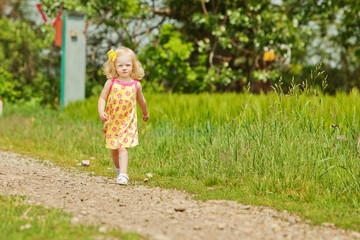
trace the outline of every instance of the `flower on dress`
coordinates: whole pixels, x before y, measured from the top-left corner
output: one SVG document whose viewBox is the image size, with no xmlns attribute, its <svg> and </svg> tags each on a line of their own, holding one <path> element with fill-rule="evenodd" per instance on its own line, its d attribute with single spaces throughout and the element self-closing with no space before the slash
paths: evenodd
<svg viewBox="0 0 360 240">
<path fill-rule="evenodd" d="M 120 142 L 118 145 L 118 148 L 121 148 L 122 146 L 122 144 Z"/>
<path fill-rule="evenodd" d="M 120 120 L 122 118 L 122 114 L 119 114 L 118 117 Z"/>
<path fill-rule="evenodd" d="M 113 89 L 114 93 L 115 93 L 119 90 L 116 88 Z"/>
<path fill-rule="evenodd" d="M 123 100 L 121 98 L 119 101 L 119 104 L 122 104 L 123 102 Z"/>
<path fill-rule="evenodd" d="M 117 119 L 115 122 L 116 125 L 119 125 L 119 121 Z"/>
<path fill-rule="evenodd" d="M 120 139 L 123 135 L 123 133 L 119 133 L 118 137 L 119 135 Z"/>
<path fill-rule="evenodd" d="M 117 98 L 122 98 L 120 97 L 122 96 L 120 92 L 118 95 L 117 93 Z"/>
<path fill-rule="evenodd" d="M 114 106 L 116 103 L 116 99 L 114 99 L 113 102 Z"/>
<path fill-rule="evenodd" d="M 120 88 L 124 90 L 125 88 L 125 86 L 123 86 Z"/>
<path fill-rule="evenodd" d="M 112 115 L 111 119 L 113 120 L 115 117 L 115 115 Z"/>
<path fill-rule="evenodd" d="M 133 132 L 132 134 L 131 132 L 129 135 L 130 138 L 133 138 L 134 136 Z"/>
<path fill-rule="evenodd" d="M 107 134 L 106 137 L 108 139 L 112 138 L 111 137 L 111 134 Z"/>
<path fill-rule="evenodd" d="M 128 96 L 130 96 L 130 92 L 128 91 L 126 91 L 125 95 Z"/>
<path fill-rule="evenodd" d="M 126 125 L 126 121 L 124 120 L 122 121 L 121 122 L 122 125 Z"/>
<path fill-rule="evenodd" d="M 124 110 L 128 109 L 127 108 L 125 104 L 122 108 Z"/>
<path fill-rule="evenodd" d="M 123 142 L 124 141 L 126 144 L 128 142 L 128 138 L 124 138 Z"/>
<path fill-rule="evenodd" d="M 115 109 L 116 112 L 119 111 L 119 107 L 118 105 Z"/>
<path fill-rule="evenodd" d="M 106 111 L 109 111 L 109 107 L 106 107 Z"/>
<path fill-rule="evenodd" d="M 133 130 L 133 127 L 130 126 L 129 129 L 132 130 Z"/>
<path fill-rule="evenodd" d="M 118 139 L 118 134 L 115 134 L 114 138 L 117 139 Z"/>
<path fill-rule="evenodd" d="M 110 143 L 113 147 L 114 145 L 114 141 L 111 141 Z"/>
<path fill-rule="evenodd" d="M 132 91 L 134 94 L 136 92 L 136 88 L 133 88 Z"/>
<path fill-rule="evenodd" d="M 114 132 L 116 132 L 117 128 L 115 127 L 113 127 L 112 130 Z"/>
<path fill-rule="evenodd" d="M 130 97 L 130 100 L 133 101 L 134 101 L 134 97 Z"/>
</svg>

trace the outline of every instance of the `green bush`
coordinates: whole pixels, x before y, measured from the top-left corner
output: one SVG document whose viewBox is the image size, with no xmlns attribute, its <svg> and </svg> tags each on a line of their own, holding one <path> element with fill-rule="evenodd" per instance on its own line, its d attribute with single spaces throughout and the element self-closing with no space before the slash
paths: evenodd
<svg viewBox="0 0 360 240">
<path fill-rule="evenodd" d="M 20 91 L 16 91 L 15 89 L 15 85 L 13 77 L 13 75 L 2 68 L 0 66 L 0 96 L 3 100 L 5 102 L 9 101 L 11 102 L 20 97 Z"/>
<path fill-rule="evenodd" d="M 163 89 L 161 87 L 174 92 L 198 92 L 208 88 L 207 83 L 203 81 L 203 75 L 206 74 L 206 69 L 201 67 L 195 68 L 191 68 L 189 60 L 193 50 L 193 44 L 189 42 L 184 41 L 184 36 L 170 24 L 166 24 L 161 29 L 160 34 L 156 37 L 154 39 L 155 44 L 147 45 L 142 51 L 139 57 L 143 63 L 149 79 L 150 85 L 154 88 L 158 87 L 156 93 Z"/>
<path fill-rule="evenodd" d="M 60 61 L 57 57 L 58 53 L 51 51 L 52 45 L 53 29 L 50 25 L 38 26 L 34 25 L 27 21 L 0 18 L 0 27 L 1 31 L 0 40 L 2 44 L 0 46 L 0 97 L 9 102 L 24 102 L 34 98 L 43 103 L 55 103 L 59 93 L 59 79 L 51 72 L 56 72 L 57 65 L 55 61 Z"/>
</svg>

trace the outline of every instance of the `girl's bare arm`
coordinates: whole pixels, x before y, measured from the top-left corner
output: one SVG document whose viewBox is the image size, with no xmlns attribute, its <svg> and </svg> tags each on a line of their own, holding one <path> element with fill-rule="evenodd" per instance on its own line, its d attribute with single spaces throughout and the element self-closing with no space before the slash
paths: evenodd
<svg viewBox="0 0 360 240">
<path fill-rule="evenodd" d="M 100 118 L 102 122 L 106 122 L 107 121 L 109 117 L 108 116 L 104 111 L 105 106 L 108 95 L 110 90 L 111 82 L 112 82 L 111 80 L 107 80 L 101 93 L 98 102 L 98 113 Z"/>
<path fill-rule="evenodd" d="M 146 121 L 149 119 L 149 116 L 146 101 L 142 91 L 142 87 L 140 83 L 141 82 L 136 83 L 138 84 L 137 97 L 137 101 L 142 111 L 143 115 L 143 120 Z"/>
</svg>

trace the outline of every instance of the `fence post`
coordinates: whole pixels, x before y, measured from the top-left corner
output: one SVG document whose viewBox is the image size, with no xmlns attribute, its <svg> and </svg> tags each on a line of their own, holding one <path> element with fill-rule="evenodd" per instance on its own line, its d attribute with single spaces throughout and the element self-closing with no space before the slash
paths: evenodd
<svg viewBox="0 0 360 240">
<path fill-rule="evenodd" d="M 63 111 L 63 107 L 72 101 L 81 100 L 85 98 L 85 83 L 86 61 L 86 23 L 84 14 L 73 12 L 63 11 L 63 28 L 61 62 L 61 81 L 60 104 L 60 110 Z"/>
</svg>

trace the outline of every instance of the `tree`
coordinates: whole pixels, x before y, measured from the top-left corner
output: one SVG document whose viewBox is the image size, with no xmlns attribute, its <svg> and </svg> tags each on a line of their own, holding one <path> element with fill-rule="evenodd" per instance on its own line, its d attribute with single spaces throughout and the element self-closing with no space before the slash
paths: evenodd
<svg viewBox="0 0 360 240">
<path fill-rule="evenodd" d="M 190 0 L 182 1 L 169 0 L 165 2 L 170 11 L 163 11 L 164 14 L 182 23 L 178 29 L 186 36 L 187 41 L 196 43 L 191 60 L 191 65 L 196 66 L 200 64 L 206 64 L 209 83 L 214 85 L 216 89 L 241 90 L 244 83 L 251 82 L 255 91 L 257 86 L 255 76 L 262 76 L 264 82 L 274 81 L 279 76 L 278 69 L 285 60 L 283 56 L 287 54 L 289 47 L 292 51 L 303 52 L 308 33 L 299 28 L 299 21 L 293 20 L 301 17 L 300 13 L 288 11 L 286 6 L 273 4 L 269 1 L 251 1 L 239 0 L 231 1 L 211 0 L 207 1 L 201 0 L 195 2 Z M 275 50 L 277 64 L 271 64 L 271 61 L 265 61 L 263 57 L 265 52 L 271 50 Z M 202 62 L 205 54 L 208 61 Z"/>
<path fill-rule="evenodd" d="M 52 0 L 43 0 L 42 2 L 45 10 L 49 16 L 55 17 L 60 10 L 75 11 L 85 13 L 87 18 L 89 27 L 87 33 L 87 74 L 87 78 L 86 95 L 97 94 L 101 91 L 101 85 L 106 80 L 101 70 L 101 66 L 105 62 L 107 57 L 106 52 L 112 48 L 118 47 L 121 45 L 134 49 L 138 51 L 142 46 L 146 45 L 147 37 L 153 30 L 159 30 L 166 17 L 158 17 L 152 12 L 150 7 L 144 2 L 140 0 L 129 0 L 125 1 L 109 0 L 94 0 L 90 1 L 82 0 L 75 1 L 69 0 L 58 1 Z"/>
<path fill-rule="evenodd" d="M 84 11 L 93 27 L 89 33 L 88 44 L 90 49 L 89 54 L 88 74 L 91 79 L 97 79 L 102 72 L 97 70 L 106 57 L 104 52 L 114 46 L 125 45 L 141 53 L 152 81 L 163 85 L 167 90 L 191 92 L 235 90 L 240 91 L 245 84 L 251 83 L 253 91 L 266 90 L 279 79 L 280 75 L 284 76 L 283 81 L 288 84 L 294 75 L 303 81 L 314 64 L 308 61 L 311 44 L 318 35 L 325 41 L 326 30 L 339 13 L 343 12 L 345 17 L 341 22 L 342 26 L 336 39 L 330 41 L 330 48 L 344 48 L 342 60 L 344 68 L 339 71 L 345 73 L 354 66 L 358 66 L 357 59 L 349 56 L 358 55 L 356 44 L 358 37 L 354 38 L 348 37 L 358 34 L 358 18 L 351 17 L 358 13 L 359 5 L 356 0 L 348 0 L 344 2 L 307 0 L 303 1 L 291 0 L 278 3 L 270 0 L 256 0 L 252 1 L 242 0 L 182 0 L 146 1 L 142 0 L 116 1 L 95 0 L 91 1 L 80 0 L 76 1 L 65 0 L 61 2 L 63 9 Z M 53 15 L 60 4 L 52 0 L 43 0 L 48 12 Z M 177 51 L 175 42 L 179 43 L 183 52 L 183 56 Z M 310 27 L 314 23 L 319 26 L 320 31 L 315 31 Z M 171 33 L 172 37 L 167 37 L 170 28 L 163 24 L 172 24 Z M 272 53 L 276 57 L 271 60 L 265 56 Z M 315 49 L 316 54 L 325 56 L 319 49 Z M 348 39 L 356 39 L 350 47 Z M 168 66 L 168 69 L 161 69 L 161 66 Z M 94 81 L 95 87 L 98 81 Z"/>
<path fill-rule="evenodd" d="M 169 0 L 130 0 L 126 1 L 86 0 L 42 0 L 43 7 L 49 18 L 54 18 L 59 11 L 64 10 L 82 12 L 86 14 L 88 22 L 87 49 L 87 96 L 99 93 L 105 80 L 101 70 L 101 65 L 106 59 L 108 50 L 123 45 L 134 49 L 138 54 L 147 73 L 144 83 L 156 91 L 194 92 L 211 91 L 240 91 L 250 83 L 253 92 L 266 91 L 283 76 L 283 82 L 288 85 L 293 76 L 300 81 L 308 77 L 316 62 L 308 61 L 315 55 L 330 74 L 328 78 L 330 93 L 340 88 L 347 90 L 360 85 L 359 76 L 359 20 L 358 15 L 360 4 L 355 0 L 335 1 L 291 0 L 285 1 L 263 0 L 185 0 L 181 1 Z M 31 71 L 21 71 L 21 81 L 27 84 L 14 86 L 14 93 L 27 86 L 29 90 L 21 91 L 27 96 L 37 96 L 30 91 L 52 94 L 37 94 L 45 101 L 52 101 L 51 96 L 58 96 L 59 73 L 55 70 L 60 68 L 60 50 L 51 45 L 54 33 L 49 23 L 41 26 L 35 24 L 24 15 L 28 1 L 3 1 L 0 5 L 1 21 L 11 21 L 4 29 L 15 34 L 16 29 L 23 31 L 20 35 L 28 34 L 33 37 L 29 43 L 26 38 L 22 37 L 23 44 L 26 51 L 18 51 L 15 47 L 11 48 L 6 47 L 10 42 L 5 33 L 2 37 L 1 52 L 5 60 L 0 63 L 2 79 L 7 79 L 17 77 L 17 70 L 29 63 Z M 11 55 L 14 50 L 18 54 L 27 53 L 21 60 Z M 27 61 L 28 56 L 34 56 L 36 61 Z M 336 28 L 336 34 L 329 34 L 331 28 Z M 17 26 L 21 20 L 26 27 Z M 11 2 L 11 11 L 5 11 Z"/>
<path fill-rule="evenodd" d="M 51 29 L 39 27 L 27 17 L 26 7 L 26 3 L 18 1 L 11 5 L 5 1 L 1 6 L 0 19 L 0 27 L 1 31 L 0 40 L 0 85 L 2 89 L 0 92 L 2 98 L 6 101 L 27 101 L 31 99 L 35 99 L 40 102 L 47 103 L 55 103 L 58 90 L 55 78 L 51 77 L 51 63 L 55 62 L 51 57 L 50 51 L 52 39 L 48 38 L 46 32 Z M 6 14 L 5 9 L 9 10 Z"/>
</svg>

